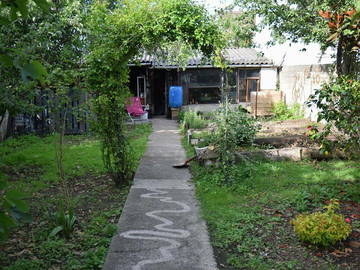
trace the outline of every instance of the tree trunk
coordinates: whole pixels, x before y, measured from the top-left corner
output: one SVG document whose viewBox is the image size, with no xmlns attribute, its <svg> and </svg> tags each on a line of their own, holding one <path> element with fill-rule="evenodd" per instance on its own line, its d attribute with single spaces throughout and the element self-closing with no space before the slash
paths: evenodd
<svg viewBox="0 0 360 270">
<path fill-rule="evenodd" d="M 337 48 L 336 61 L 336 71 L 338 76 L 342 75 L 343 73 L 343 36 L 341 33 L 338 42 Z"/>
<path fill-rule="evenodd" d="M 7 134 L 8 121 L 9 117 L 9 112 L 7 111 L 1 116 L 0 125 L 0 142 L 4 140 Z"/>
<path fill-rule="evenodd" d="M 357 72 L 357 52 L 351 51 L 351 46 L 348 45 L 348 44 L 341 33 L 340 35 L 337 46 L 336 65 L 337 76 L 344 75 L 348 75 L 353 74 Z"/>
</svg>

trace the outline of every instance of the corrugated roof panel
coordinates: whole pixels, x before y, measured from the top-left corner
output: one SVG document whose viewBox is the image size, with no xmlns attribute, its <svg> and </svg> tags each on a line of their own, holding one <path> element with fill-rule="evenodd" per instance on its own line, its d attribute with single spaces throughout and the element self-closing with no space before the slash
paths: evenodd
<svg viewBox="0 0 360 270">
<path fill-rule="evenodd" d="M 273 65 L 273 61 L 263 56 L 253 48 L 228 48 L 223 51 L 223 56 L 230 66 L 233 65 Z M 165 61 L 159 60 L 155 57 L 145 52 L 138 58 L 133 62 L 140 62 L 140 64 L 145 65 L 151 64 L 155 67 L 177 67 L 177 65 Z M 200 67 L 206 65 L 211 65 L 210 62 L 203 63 L 202 60 L 201 55 L 197 55 L 199 56 L 191 57 L 188 61 L 188 66 L 191 67 L 199 66 Z"/>
</svg>

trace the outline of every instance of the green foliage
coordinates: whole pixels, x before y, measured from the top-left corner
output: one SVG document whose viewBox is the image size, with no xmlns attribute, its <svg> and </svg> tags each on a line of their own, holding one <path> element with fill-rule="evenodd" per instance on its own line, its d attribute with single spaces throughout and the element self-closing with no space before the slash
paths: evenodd
<svg viewBox="0 0 360 270">
<path fill-rule="evenodd" d="M 50 232 L 49 236 L 50 238 L 60 234 L 62 236 L 66 238 L 70 238 L 70 237 L 73 232 L 75 228 L 76 222 L 77 221 L 76 217 L 71 209 L 67 211 L 65 211 L 62 207 L 60 210 L 55 213 L 55 223 L 57 226 Z"/>
<path fill-rule="evenodd" d="M 254 15 L 243 10 L 239 12 L 232 12 L 232 10 L 222 9 L 218 11 L 217 20 L 219 25 L 222 30 L 226 44 L 226 47 L 238 47 L 245 48 L 254 46 L 253 38 L 254 38 L 256 31 L 255 19 Z"/>
<path fill-rule="evenodd" d="M 262 18 L 261 22 L 258 26 L 259 30 L 267 26 L 272 32 L 272 36 L 274 40 L 272 43 L 289 41 L 292 42 L 304 42 L 307 44 L 313 42 L 319 43 L 324 51 L 327 47 L 337 47 L 337 70 L 338 74 L 348 74 L 354 71 L 354 63 L 356 66 L 358 47 L 355 51 L 351 51 L 357 43 L 355 41 L 359 34 L 357 24 L 360 15 L 355 16 L 354 21 L 345 19 L 345 23 L 336 21 L 339 18 L 346 12 L 354 8 L 359 8 L 358 1 L 350 0 L 327 0 L 317 1 L 289 0 L 285 2 L 280 2 L 276 0 L 262 1 L 264 0 L 236 0 L 235 5 L 249 14 L 254 16 L 258 16 Z M 332 16 L 330 20 L 322 18 L 319 13 L 320 11 L 329 12 Z M 333 23 L 339 26 L 334 33 L 328 23 Z M 334 38 L 335 33 L 340 38 Z"/>
<path fill-rule="evenodd" d="M 324 213 L 320 212 L 316 212 L 311 214 L 305 215 L 300 215 L 295 218 L 292 222 L 294 229 L 296 233 L 302 241 L 307 242 L 319 246 L 323 246 L 328 247 L 333 245 L 341 240 L 345 240 L 350 234 L 352 230 L 351 226 L 345 222 L 344 216 L 335 213 L 335 210 L 339 209 L 339 202 L 333 199 L 330 204 L 325 207 L 327 209 Z"/>
<path fill-rule="evenodd" d="M 87 83 L 93 97 L 92 102 L 92 108 L 95 115 L 94 129 L 101 138 L 104 164 L 116 185 L 124 184 L 131 179 L 134 165 L 129 157 L 132 150 L 124 133 L 124 122 L 126 118 L 125 109 L 125 100 L 129 96 L 128 83 L 129 70 L 127 65 L 130 60 L 144 50 L 153 51 L 162 46 L 172 43 L 185 43 L 190 49 L 199 50 L 206 56 L 210 56 L 214 54 L 219 43 L 220 35 L 216 26 L 210 19 L 203 7 L 196 4 L 191 0 L 174 1 L 170 0 L 146 1 L 141 0 L 125 1 L 108 10 L 108 3 L 104 1 L 96 1 L 91 7 L 87 22 L 87 26 L 89 30 L 89 54 L 86 60 L 87 64 Z"/>
<path fill-rule="evenodd" d="M 59 88 L 79 85 L 79 68 L 85 42 L 81 17 L 84 11 L 79 1 L 60 1 L 52 3 L 52 12 L 45 12 L 34 7 L 33 0 L 29 6 L 27 1 L 16 1 L 16 7 L 24 6 L 28 16 L 22 16 L 0 28 L 0 51 L 2 62 L 0 69 L 2 76 L 0 87 L 4 90 L 1 94 L 0 111 L 1 116 L 7 109 L 13 117 L 18 113 L 33 114 L 37 107 L 33 105 L 35 96 L 41 97 L 43 103 L 50 95 L 56 96 Z M 50 5 L 47 1 L 36 0 L 37 5 L 46 11 Z M 6 8 L 1 10 L 1 14 L 8 14 Z M 23 80 L 19 80 L 20 75 Z"/>
<path fill-rule="evenodd" d="M 324 144 L 330 147 L 344 149 L 350 154 L 359 155 L 360 151 L 360 82 L 357 80 L 347 76 L 341 76 L 328 83 L 323 85 L 321 89 L 316 90 L 314 94 L 310 97 L 309 106 L 316 105 L 320 110 L 318 116 L 318 121 L 326 120 L 326 124 L 324 130 L 316 136 Z M 327 138 L 328 135 L 332 134 L 334 127 L 343 134 L 336 142 L 330 142 Z"/>
<path fill-rule="evenodd" d="M 14 227 L 21 221 L 30 219 L 30 216 L 27 214 L 29 210 L 29 205 L 23 200 L 27 197 L 24 193 L 17 190 L 9 187 L 5 181 L 0 179 L 0 240 L 5 240 L 9 235 L 11 227 Z"/>
<path fill-rule="evenodd" d="M 195 111 L 190 111 L 192 110 L 188 111 L 185 111 L 183 114 L 180 127 L 183 131 L 186 131 L 188 129 L 202 129 L 206 127 L 208 123 L 208 121 L 203 118 L 202 115 Z"/>
<path fill-rule="evenodd" d="M 240 6 L 242 9 L 256 14 L 263 17 L 262 28 L 266 25 L 271 27 L 273 38 L 283 42 L 285 38 L 295 42 L 302 40 L 306 42 L 306 43 L 313 42 L 325 43 L 329 32 L 326 21 L 319 16 L 319 10 L 329 10 L 334 11 L 345 10 L 354 5 L 354 0 L 344 0 L 336 1 L 332 0 L 318 1 L 308 1 L 305 3 L 299 0 L 290 0 L 286 3 L 280 3 L 275 0 L 266 1 L 258 0 L 236 0 L 236 5 Z"/>
<path fill-rule="evenodd" d="M 229 185 L 223 185 L 224 172 L 221 168 L 205 167 L 196 164 L 192 165 L 191 169 L 196 186 L 197 195 L 201 203 L 202 213 L 208 224 L 212 245 L 223 258 L 223 263 L 227 260 L 229 265 L 225 265 L 224 268 L 231 269 L 239 266 L 251 269 L 289 269 L 297 261 L 296 267 L 305 269 L 312 265 L 322 269 L 332 269 L 333 264 L 314 255 L 312 250 L 308 250 L 299 245 L 299 241 L 292 231 L 292 226 L 288 221 L 289 217 L 293 218 L 297 211 L 311 211 L 323 205 L 324 201 L 334 198 L 344 201 L 360 202 L 360 173 L 358 161 L 302 162 L 269 162 L 257 161 L 253 163 L 237 164 L 232 167 L 232 173 L 237 179 Z M 290 253 L 286 251 L 290 249 L 294 251 Z"/>
<path fill-rule="evenodd" d="M 31 57 L 27 57 L 24 63 L 20 64 L 16 56 L 10 54 L 9 52 L 14 52 L 17 54 L 22 53 L 16 49 L 10 49 L 0 45 L 0 64 L 8 68 L 14 67 L 19 70 L 24 81 L 28 81 L 30 78 L 34 80 L 39 80 L 42 84 L 47 75 L 46 69 L 44 67 L 41 63 L 37 61 L 33 61 L 29 62 L 30 58 Z M 1 0 L 0 19 L 0 27 L 4 27 L 7 26 L 20 17 L 25 18 L 28 16 L 30 8 L 29 5 L 29 1 L 19 1 L 13 0 L 7 1 Z M 30 1 L 32 5 L 34 3 L 45 12 L 47 12 L 51 5 L 48 1 L 44 0 L 33 0 L 35 1 Z"/>
<path fill-rule="evenodd" d="M 33 270 L 44 269 L 44 265 L 43 261 L 30 259 L 19 259 L 12 265 L 4 268 L 4 270 Z"/>
<path fill-rule="evenodd" d="M 260 127 L 256 122 L 256 120 L 245 113 L 239 108 L 231 106 L 227 99 L 221 106 L 215 115 L 216 130 L 210 136 L 210 143 L 215 147 L 215 151 L 217 151 L 226 173 L 230 171 L 227 167 L 232 165 L 235 159 L 234 152 L 241 146 L 249 146 L 255 138 L 256 133 Z"/>
<path fill-rule="evenodd" d="M 282 101 L 275 104 L 274 105 L 272 111 L 274 114 L 274 120 L 285 120 L 296 119 L 300 119 L 304 117 L 304 114 L 300 104 L 296 103 L 295 103 L 289 107 L 285 102 Z"/>
<path fill-rule="evenodd" d="M 67 242 L 63 239 L 59 239 L 53 240 L 52 238 L 41 243 L 40 244 L 38 248 L 41 258 L 51 262 L 61 261 L 65 259 L 70 255 L 71 255 L 71 245 L 66 243 Z"/>
<path fill-rule="evenodd" d="M 50 217 L 62 199 L 62 195 L 58 191 L 62 188 L 56 173 L 54 161 L 55 150 L 54 146 L 55 136 L 40 137 L 27 135 L 8 139 L 0 144 L 0 180 L 7 179 L 15 189 L 22 190 L 29 194 L 36 194 L 28 202 L 31 212 L 35 214 L 31 224 L 20 224 L 11 230 L 13 237 L 1 243 L 2 251 L 0 255 L 0 269 L 20 270 L 51 269 L 78 270 L 101 269 L 105 259 L 111 239 L 117 228 L 116 223 L 120 215 L 128 193 L 129 186 L 117 189 L 109 182 L 101 160 L 100 142 L 96 138 L 87 136 L 65 136 L 64 145 L 65 153 L 64 158 L 65 172 L 71 184 L 72 201 L 76 204 L 76 225 L 74 231 L 69 239 L 54 237 L 49 238 L 49 234 L 57 225 Z M 151 131 L 151 125 L 146 124 L 126 127 L 125 133 L 129 140 L 134 152 L 132 157 L 137 165 L 146 148 L 147 138 Z M 13 244 L 14 239 L 21 242 L 21 246 Z M 27 252 L 20 253 L 23 249 Z M 33 260 L 34 256 L 38 260 Z"/>
</svg>

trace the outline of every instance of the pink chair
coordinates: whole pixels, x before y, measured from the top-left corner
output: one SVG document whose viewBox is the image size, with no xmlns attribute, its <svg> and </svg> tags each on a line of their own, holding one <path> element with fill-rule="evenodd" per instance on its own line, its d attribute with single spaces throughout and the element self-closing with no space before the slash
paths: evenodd
<svg viewBox="0 0 360 270">
<path fill-rule="evenodd" d="M 147 120 L 147 112 L 143 110 L 143 109 L 140 98 L 138 97 L 130 97 L 127 102 L 126 105 L 126 109 L 128 114 L 132 121 L 133 123 L 134 121 L 135 120 Z"/>
</svg>

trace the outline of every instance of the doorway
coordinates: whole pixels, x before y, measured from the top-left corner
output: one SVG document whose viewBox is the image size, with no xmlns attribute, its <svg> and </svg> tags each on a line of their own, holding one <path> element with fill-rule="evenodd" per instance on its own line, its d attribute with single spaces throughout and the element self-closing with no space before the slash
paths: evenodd
<svg viewBox="0 0 360 270">
<path fill-rule="evenodd" d="M 166 78 L 165 74 L 166 72 L 167 71 L 158 69 L 154 71 L 153 84 L 152 99 L 154 106 L 154 110 L 153 114 L 156 115 L 164 115 L 166 110 L 165 109 L 166 104 L 165 100 L 166 96 L 165 94 L 166 88 L 165 80 Z"/>
</svg>

